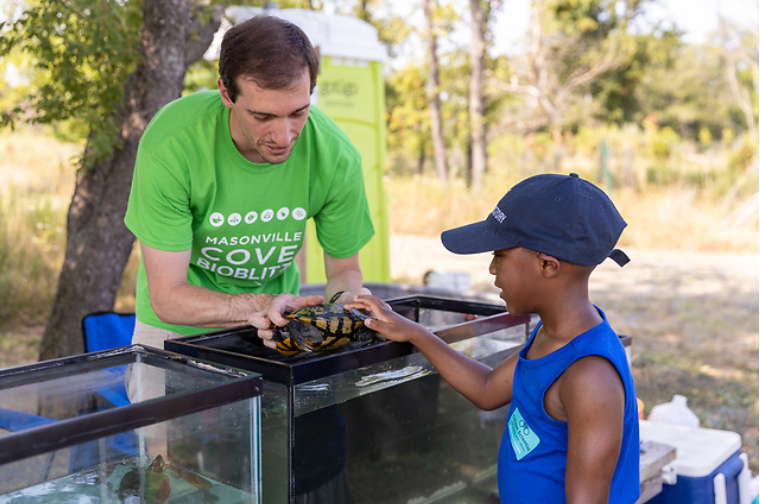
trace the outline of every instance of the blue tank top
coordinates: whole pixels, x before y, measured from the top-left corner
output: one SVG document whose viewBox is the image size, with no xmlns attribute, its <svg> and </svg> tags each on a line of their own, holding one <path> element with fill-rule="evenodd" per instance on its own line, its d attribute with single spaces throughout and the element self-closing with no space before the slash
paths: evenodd
<svg viewBox="0 0 760 504">
<path fill-rule="evenodd" d="M 544 395 L 551 384 L 575 361 L 584 356 L 594 355 L 606 358 L 615 366 L 624 384 L 625 396 L 624 429 L 621 450 L 611 483 L 609 503 L 629 504 L 636 501 L 640 493 L 639 470 L 639 432 L 637 399 L 633 380 L 622 343 L 610 326 L 603 312 L 599 310 L 604 322 L 577 337 L 560 349 L 541 358 L 531 360 L 524 358 L 542 324 L 536 327 L 524 348 L 520 351 L 514 374 L 512 402 L 509 409 L 507 426 L 501 442 L 498 463 L 499 492 L 503 503 L 521 503 L 530 504 L 543 503 L 560 504 L 566 502 L 564 482 L 567 456 L 568 434 L 567 423 L 553 419 L 544 411 Z"/>
</svg>

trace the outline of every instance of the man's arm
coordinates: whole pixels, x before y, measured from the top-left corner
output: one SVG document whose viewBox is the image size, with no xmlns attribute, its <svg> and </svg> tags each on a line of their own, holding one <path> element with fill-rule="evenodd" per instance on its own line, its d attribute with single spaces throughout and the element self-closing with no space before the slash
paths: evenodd
<svg viewBox="0 0 760 504">
<path fill-rule="evenodd" d="M 625 390 L 621 379 L 614 365 L 606 359 L 596 356 L 587 356 L 573 363 L 561 376 L 560 398 L 567 414 L 568 432 L 568 450 L 565 483 L 568 504 L 579 503 L 607 503 L 611 482 L 620 453 L 623 434 L 625 401 Z"/>
<path fill-rule="evenodd" d="M 289 294 L 285 295 L 244 293 L 238 294 L 227 294 L 188 284 L 187 276 L 191 254 L 190 250 L 175 252 L 158 250 L 141 243 L 141 250 L 147 277 L 151 304 L 158 318 L 165 323 L 205 328 L 233 328 L 249 323 L 253 313 L 269 311 L 274 299 L 278 297 L 278 304 L 283 306 L 299 305 L 298 308 L 320 302 L 322 297 L 297 298 Z M 283 302 L 282 297 L 294 298 L 288 303 Z"/>
<path fill-rule="evenodd" d="M 363 287 L 363 280 L 358 253 L 346 258 L 335 258 L 325 253 L 324 256 L 324 262 L 327 282 L 325 289 L 325 298 L 328 302 L 337 292 L 344 292 L 337 301 L 340 304 L 346 304 L 352 302 L 357 295 L 368 295 L 372 293 L 367 288 Z"/>
</svg>

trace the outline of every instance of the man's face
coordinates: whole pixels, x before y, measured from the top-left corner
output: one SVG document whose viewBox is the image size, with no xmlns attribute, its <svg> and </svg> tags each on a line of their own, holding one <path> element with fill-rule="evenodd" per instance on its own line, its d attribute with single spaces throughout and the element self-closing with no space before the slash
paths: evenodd
<svg viewBox="0 0 760 504">
<path fill-rule="evenodd" d="M 274 90 L 261 88 L 251 81 L 240 77 L 237 81 L 239 92 L 235 102 L 231 101 L 227 90 L 219 78 L 218 84 L 224 104 L 231 109 L 230 122 L 230 129 L 233 142 L 242 155 L 252 162 L 278 164 L 287 161 L 308 117 L 310 102 L 310 81 L 308 69 L 304 69 L 302 77 L 287 89 Z"/>
</svg>

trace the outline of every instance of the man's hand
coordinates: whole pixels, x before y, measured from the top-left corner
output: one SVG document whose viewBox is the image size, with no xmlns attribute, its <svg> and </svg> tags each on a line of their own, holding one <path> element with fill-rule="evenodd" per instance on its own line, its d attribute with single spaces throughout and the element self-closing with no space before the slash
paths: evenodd
<svg viewBox="0 0 760 504">
<path fill-rule="evenodd" d="M 286 313 L 289 313 L 305 307 L 318 305 L 324 302 L 324 296 L 312 296 L 298 297 L 291 294 L 280 294 L 272 299 L 268 306 L 250 316 L 248 323 L 257 328 L 259 336 L 267 347 L 276 349 L 276 342 L 273 341 L 274 331 L 274 326 L 283 327 L 290 321 L 282 316 Z"/>
<path fill-rule="evenodd" d="M 345 305 L 351 303 L 357 295 L 368 295 L 372 293 L 362 284 L 362 275 L 359 263 L 358 253 L 346 258 L 339 259 L 332 257 L 326 253 L 324 254 L 325 266 L 325 271 L 327 280 L 325 288 L 325 298 L 329 301 L 337 292 L 343 292 L 339 298 L 334 301 L 338 304 Z"/>
<path fill-rule="evenodd" d="M 357 297 L 362 296 L 367 296 L 372 295 L 371 291 L 367 287 L 362 287 L 356 292 L 349 292 L 345 291 L 337 298 L 335 302 L 336 304 L 345 305 L 352 303 Z"/>
</svg>

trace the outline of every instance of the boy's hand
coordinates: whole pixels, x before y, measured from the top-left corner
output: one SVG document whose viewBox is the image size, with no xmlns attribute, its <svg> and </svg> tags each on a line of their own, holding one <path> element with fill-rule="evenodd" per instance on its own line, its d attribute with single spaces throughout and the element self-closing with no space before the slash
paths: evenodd
<svg viewBox="0 0 760 504">
<path fill-rule="evenodd" d="M 365 319 L 365 325 L 392 340 L 399 342 L 413 342 L 416 338 L 429 333 L 426 329 L 420 325 L 394 312 L 389 305 L 382 300 L 375 296 L 357 296 L 352 303 L 345 305 L 345 309 L 358 309 L 367 312 L 374 318 Z"/>
</svg>

